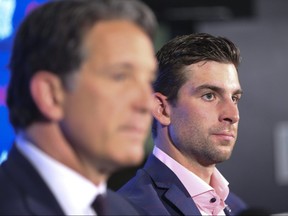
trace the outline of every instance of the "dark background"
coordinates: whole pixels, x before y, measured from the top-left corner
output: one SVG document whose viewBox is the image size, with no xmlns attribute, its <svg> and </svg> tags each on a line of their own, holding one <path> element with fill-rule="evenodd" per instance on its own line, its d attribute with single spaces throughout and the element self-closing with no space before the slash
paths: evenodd
<svg viewBox="0 0 288 216">
<path fill-rule="evenodd" d="M 230 188 L 240 196 L 252 207 L 258 207 L 268 209 L 274 213 L 288 212 L 288 95 L 288 11 L 288 0 L 258 0 L 224 1 L 202 0 L 198 1 L 192 0 L 146 0 L 156 13 L 161 25 L 156 43 L 156 50 L 160 48 L 164 42 L 178 35 L 196 32 L 205 32 L 229 38 L 238 45 L 241 51 L 242 61 L 239 70 L 240 80 L 244 93 L 239 105 L 241 118 L 239 128 L 238 140 L 232 156 L 230 160 L 218 165 L 218 167 L 230 183 Z M 112 187 L 117 188 L 129 178 L 135 170 L 131 169 L 125 171 L 123 177 L 120 172 L 113 176 L 110 183 Z M 148 146 L 153 146 L 149 140 Z M 124 176 L 129 176 L 126 180 Z"/>
</svg>

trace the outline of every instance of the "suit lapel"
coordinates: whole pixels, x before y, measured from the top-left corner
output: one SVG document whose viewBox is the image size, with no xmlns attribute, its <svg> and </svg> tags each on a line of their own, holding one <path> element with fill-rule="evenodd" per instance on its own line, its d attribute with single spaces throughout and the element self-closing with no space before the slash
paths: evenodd
<svg viewBox="0 0 288 216">
<path fill-rule="evenodd" d="M 175 207 L 179 210 L 175 212 L 180 212 L 184 215 L 201 215 L 193 200 L 184 186 L 175 174 L 164 164 L 153 155 L 151 154 L 148 159 L 144 167 L 144 168 L 149 174 L 153 180 L 158 189 L 164 189 L 168 190 L 164 194 L 165 199 L 161 200 L 174 209 Z"/>
<path fill-rule="evenodd" d="M 224 207 L 224 212 L 226 216 L 228 216 L 232 215 L 232 211 L 228 205 L 226 205 L 225 209 Z"/>
<path fill-rule="evenodd" d="M 43 180 L 34 168 L 30 163 L 18 150 L 14 145 L 9 154 L 7 161 L 3 164 L 3 168 L 11 180 L 22 194 L 23 196 L 23 202 L 26 202 L 27 210 L 32 214 L 39 215 L 64 215 L 64 213 L 60 207 L 52 193 L 47 186 Z"/>
<path fill-rule="evenodd" d="M 192 198 L 188 196 L 185 195 L 176 185 L 172 185 L 165 194 L 165 197 L 172 203 L 185 215 L 201 215 Z"/>
</svg>

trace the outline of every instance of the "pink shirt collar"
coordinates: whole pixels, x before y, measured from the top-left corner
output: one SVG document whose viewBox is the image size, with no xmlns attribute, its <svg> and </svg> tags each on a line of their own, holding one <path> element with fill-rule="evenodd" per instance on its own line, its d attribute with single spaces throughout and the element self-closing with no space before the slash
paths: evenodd
<svg viewBox="0 0 288 216">
<path fill-rule="evenodd" d="M 204 213 L 216 215 L 224 213 L 223 210 L 225 206 L 224 200 L 225 201 L 229 193 L 228 181 L 221 175 L 217 168 L 215 168 L 211 178 L 211 182 L 212 186 L 208 184 L 199 177 L 192 172 L 187 169 L 168 155 L 160 149 L 154 145 L 153 154 L 169 168 L 172 170 L 182 183 L 200 210 L 202 214 Z M 216 201 L 213 202 L 209 201 L 213 198 L 216 198 Z M 197 185 L 197 187 L 194 186 Z"/>
</svg>

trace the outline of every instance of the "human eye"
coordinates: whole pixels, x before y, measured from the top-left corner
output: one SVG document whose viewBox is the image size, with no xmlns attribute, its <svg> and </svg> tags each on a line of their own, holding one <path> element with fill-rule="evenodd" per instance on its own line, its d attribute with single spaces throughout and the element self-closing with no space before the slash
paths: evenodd
<svg viewBox="0 0 288 216">
<path fill-rule="evenodd" d="M 214 93 L 207 93 L 203 95 L 202 98 L 207 101 L 213 101 L 216 97 Z"/>
<path fill-rule="evenodd" d="M 234 95 L 232 96 L 232 100 L 236 105 L 238 103 L 241 97 L 241 95 Z"/>
<path fill-rule="evenodd" d="M 129 75 L 129 73 L 125 71 L 116 71 L 118 72 L 113 72 L 111 76 L 111 78 L 115 81 L 126 81 L 124 80 L 128 79 Z"/>
</svg>

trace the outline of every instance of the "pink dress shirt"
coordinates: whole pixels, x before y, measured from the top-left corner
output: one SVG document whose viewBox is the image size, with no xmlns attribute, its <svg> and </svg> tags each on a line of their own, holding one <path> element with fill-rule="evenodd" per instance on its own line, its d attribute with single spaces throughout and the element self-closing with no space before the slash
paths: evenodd
<svg viewBox="0 0 288 216">
<path fill-rule="evenodd" d="M 192 172 L 187 169 L 164 152 L 160 149 L 154 146 L 153 153 L 156 157 L 175 173 L 193 199 L 195 203 L 200 211 L 202 215 L 225 215 L 224 211 L 225 205 L 224 201 L 225 201 L 229 193 L 229 189 L 227 180 L 223 177 L 219 171 L 215 168 L 211 178 L 211 185 L 208 184 L 199 177 Z"/>
</svg>

